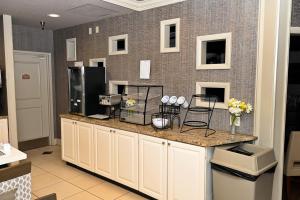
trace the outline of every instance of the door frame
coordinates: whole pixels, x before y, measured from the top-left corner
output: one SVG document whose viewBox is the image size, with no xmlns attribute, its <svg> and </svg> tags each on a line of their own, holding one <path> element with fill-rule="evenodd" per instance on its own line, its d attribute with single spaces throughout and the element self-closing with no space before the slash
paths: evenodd
<svg viewBox="0 0 300 200">
<path fill-rule="evenodd" d="M 28 51 L 18 50 L 14 50 L 14 55 L 26 55 L 41 56 L 46 57 L 47 65 L 46 63 L 47 79 L 48 89 L 47 93 L 49 101 L 49 125 L 49 144 L 52 145 L 56 145 L 57 143 L 56 139 L 54 137 L 54 120 L 55 122 L 54 115 L 54 108 L 53 89 L 53 72 L 51 58 L 51 53 L 43 52 Z"/>
<path fill-rule="evenodd" d="M 284 153 L 285 116 L 287 89 L 289 48 L 289 44 L 292 4 L 292 0 L 259 0 L 259 14 L 258 18 L 259 22 L 258 37 L 258 48 L 256 74 L 255 108 L 254 117 L 254 135 L 258 137 L 257 144 L 274 148 L 275 155 L 278 162 L 274 177 L 273 186 L 273 195 L 272 200 L 280 200 L 282 196 Z M 269 94 L 268 99 L 264 94 Z"/>
</svg>

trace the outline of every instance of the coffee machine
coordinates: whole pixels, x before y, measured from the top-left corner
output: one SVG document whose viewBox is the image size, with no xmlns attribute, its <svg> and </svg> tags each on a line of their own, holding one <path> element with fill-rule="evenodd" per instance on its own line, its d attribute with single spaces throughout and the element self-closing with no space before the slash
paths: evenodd
<svg viewBox="0 0 300 200">
<path fill-rule="evenodd" d="M 105 94 L 105 67 L 81 67 L 68 67 L 68 74 L 69 96 L 69 112 L 73 114 L 84 115 L 82 116 L 87 116 L 95 114 L 101 114 L 105 113 L 105 108 L 99 105 L 99 94 Z"/>
</svg>

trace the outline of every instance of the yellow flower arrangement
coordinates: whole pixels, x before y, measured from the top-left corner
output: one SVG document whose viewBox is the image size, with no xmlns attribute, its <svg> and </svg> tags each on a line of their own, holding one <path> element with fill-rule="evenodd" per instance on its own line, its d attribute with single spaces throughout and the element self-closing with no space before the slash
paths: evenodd
<svg viewBox="0 0 300 200">
<path fill-rule="evenodd" d="M 232 125 L 236 125 L 236 120 L 244 114 L 248 114 L 252 112 L 253 110 L 253 109 L 252 105 L 243 101 L 238 100 L 234 98 L 231 98 L 228 103 L 228 108 L 229 112 L 231 115 L 231 123 Z"/>
</svg>

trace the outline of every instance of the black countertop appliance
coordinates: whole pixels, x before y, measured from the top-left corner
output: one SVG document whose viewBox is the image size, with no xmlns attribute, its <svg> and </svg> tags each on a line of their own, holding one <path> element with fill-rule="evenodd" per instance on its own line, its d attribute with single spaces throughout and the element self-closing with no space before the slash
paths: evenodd
<svg viewBox="0 0 300 200">
<path fill-rule="evenodd" d="M 105 94 L 105 67 L 68 67 L 68 74 L 69 96 L 69 112 L 73 114 L 77 114 L 85 116 L 96 114 L 101 114 L 105 113 L 105 109 L 99 105 L 99 100 L 98 96 L 101 94 Z"/>
</svg>

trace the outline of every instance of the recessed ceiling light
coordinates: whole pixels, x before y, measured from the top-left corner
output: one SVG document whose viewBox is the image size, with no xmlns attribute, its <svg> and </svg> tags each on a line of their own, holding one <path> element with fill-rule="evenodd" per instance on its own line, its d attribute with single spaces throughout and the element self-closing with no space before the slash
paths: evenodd
<svg viewBox="0 0 300 200">
<path fill-rule="evenodd" d="M 61 16 L 58 14 L 52 13 L 47 15 L 50 17 L 56 18 Z"/>
</svg>

